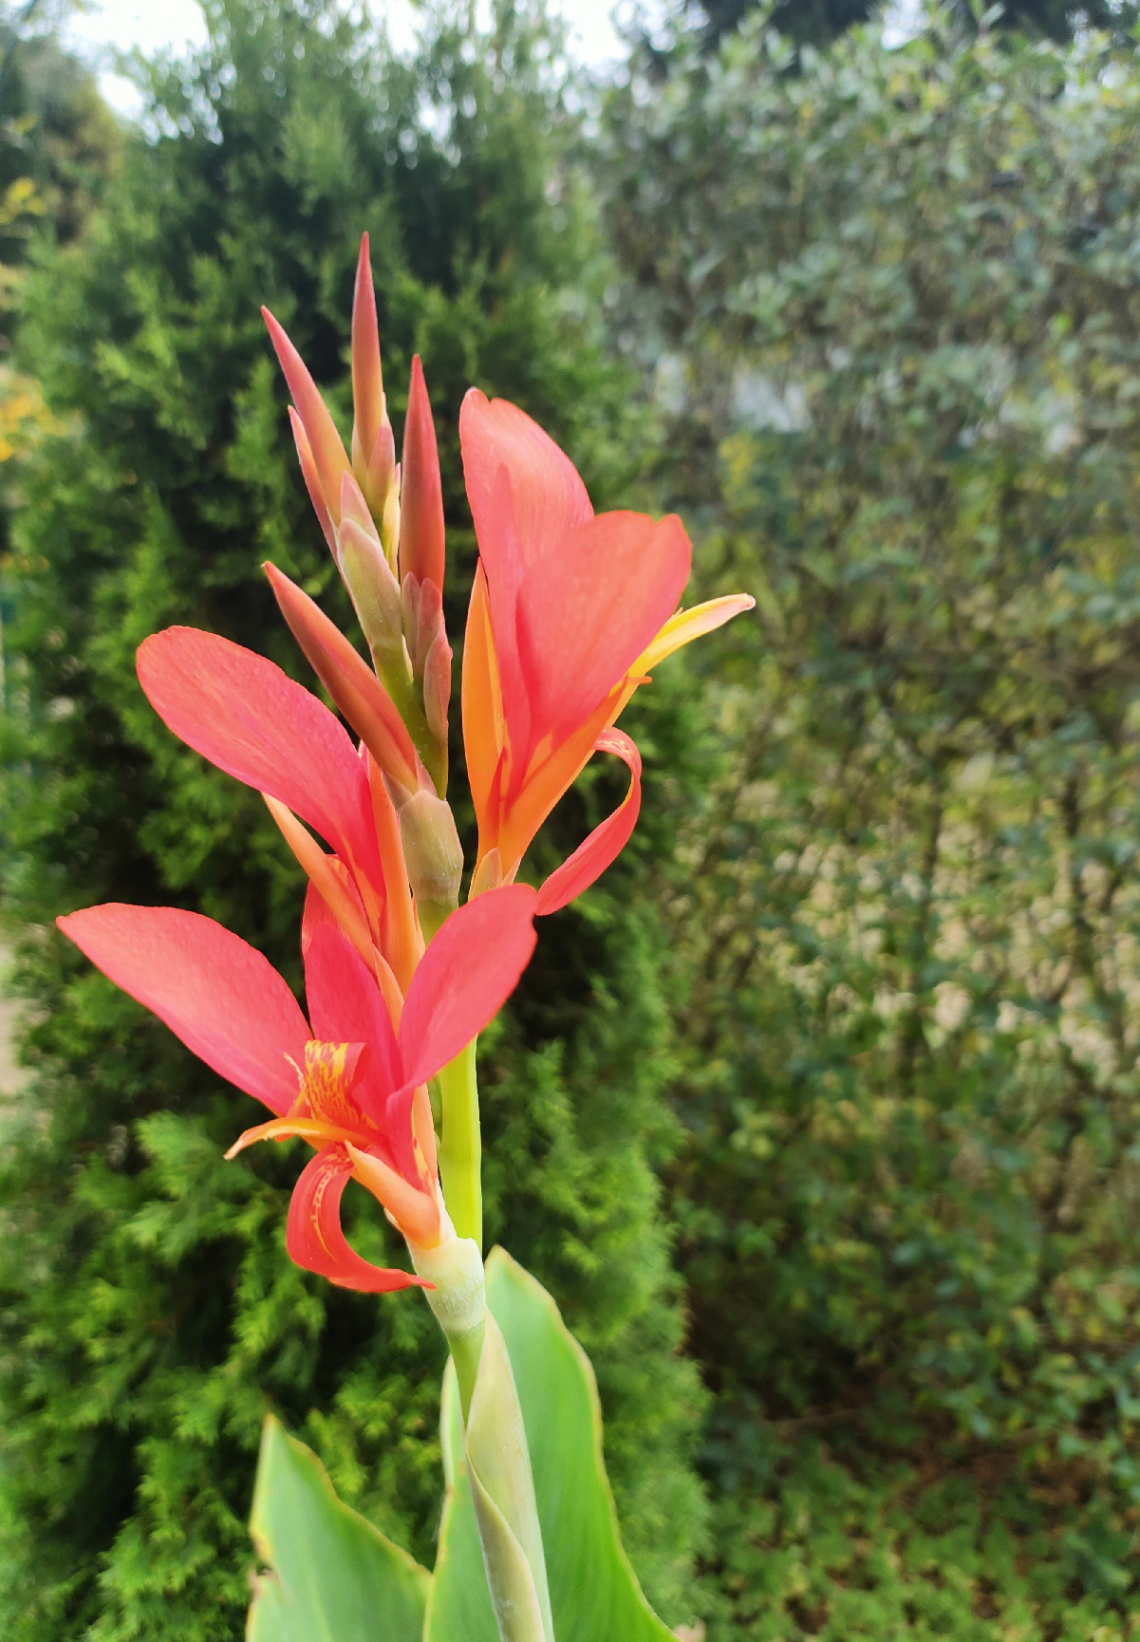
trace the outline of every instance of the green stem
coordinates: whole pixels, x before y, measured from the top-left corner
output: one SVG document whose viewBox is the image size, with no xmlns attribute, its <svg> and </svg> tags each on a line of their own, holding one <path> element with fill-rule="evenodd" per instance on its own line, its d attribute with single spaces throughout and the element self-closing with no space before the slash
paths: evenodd
<svg viewBox="0 0 1140 1642">
<path fill-rule="evenodd" d="M 430 728 L 408 669 L 403 649 L 395 653 L 376 648 L 372 652 L 377 671 L 399 713 L 440 797 L 445 797 L 448 781 L 448 748 L 437 741 Z"/>
<path fill-rule="evenodd" d="M 464 1427 L 467 1423 L 485 1334 L 485 1320 L 481 1320 L 476 1326 L 464 1332 L 447 1335 L 448 1345 L 455 1365 Z"/>
<path fill-rule="evenodd" d="M 444 1198 L 458 1237 L 473 1239 L 480 1251 L 482 1246 L 481 1147 L 476 1061 L 476 1039 L 439 1073 L 442 1110 L 442 1130 L 439 1149 L 439 1166 Z"/>
</svg>

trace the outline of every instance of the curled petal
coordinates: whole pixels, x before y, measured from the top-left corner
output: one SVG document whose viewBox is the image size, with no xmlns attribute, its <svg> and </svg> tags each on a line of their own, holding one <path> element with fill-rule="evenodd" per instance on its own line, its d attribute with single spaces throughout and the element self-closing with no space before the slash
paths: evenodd
<svg viewBox="0 0 1140 1642">
<path fill-rule="evenodd" d="M 691 642 L 719 628 L 737 615 L 754 608 L 756 600 L 750 595 L 740 594 L 720 597 L 676 613 L 665 623 L 649 645 L 637 659 L 630 670 L 633 675 L 645 675 L 663 660 Z"/>
<path fill-rule="evenodd" d="M 311 1159 L 297 1182 L 290 1204 L 287 1227 L 287 1249 L 294 1262 L 341 1287 L 368 1292 L 390 1292 L 410 1286 L 424 1286 L 421 1280 L 403 1271 L 376 1267 L 363 1259 L 347 1243 L 340 1224 L 340 1205 L 345 1185 L 353 1173 L 353 1164 L 343 1146 L 329 1146 Z"/>
<path fill-rule="evenodd" d="M 539 890 L 537 910 L 540 915 L 547 915 L 564 907 L 598 878 L 613 861 L 628 841 L 639 814 L 641 795 L 641 759 L 637 747 L 623 731 L 610 727 L 595 742 L 595 750 L 609 752 L 623 759 L 631 771 L 630 787 L 620 806 L 595 829 L 564 863 L 549 876 Z"/>
<path fill-rule="evenodd" d="M 250 1146 L 264 1140 L 278 1141 L 301 1137 L 315 1147 L 324 1147 L 361 1137 L 353 1131 L 343 1129 L 335 1124 L 316 1118 L 284 1116 L 250 1128 L 242 1132 L 223 1156 L 230 1161 Z"/>
<path fill-rule="evenodd" d="M 58 919 L 58 926 L 113 982 L 158 1016 L 197 1056 L 222 1076 L 279 1114 L 291 1109 L 298 1095 L 298 1072 L 311 1033 L 289 986 L 260 953 L 212 919 L 183 909 L 138 907 L 113 903 L 82 910 Z"/>
<path fill-rule="evenodd" d="M 395 1221 L 406 1238 L 423 1248 L 433 1248 L 439 1243 L 440 1217 L 438 1204 L 433 1196 L 413 1185 L 372 1151 L 367 1152 L 349 1143 L 345 1148 L 353 1164 L 356 1177 L 378 1200 Z"/>
</svg>

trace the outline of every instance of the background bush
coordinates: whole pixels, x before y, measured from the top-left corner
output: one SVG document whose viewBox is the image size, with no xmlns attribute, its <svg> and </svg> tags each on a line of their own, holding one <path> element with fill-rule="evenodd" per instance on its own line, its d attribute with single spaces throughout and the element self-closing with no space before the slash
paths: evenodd
<svg viewBox="0 0 1140 1642">
<path fill-rule="evenodd" d="M 635 847 L 579 907 L 544 925 L 537 963 L 484 1055 L 490 1230 L 551 1285 L 600 1368 L 609 1454 L 634 1561 L 672 1620 L 701 1612 L 711 1642 L 802 1638 L 1105 1642 L 1136 1635 L 1139 1135 L 1137 1129 L 1140 329 L 1140 74 L 1126 43 L 1038 44 L 937 18 L 901 50 L 869 26 L 820 53 L 788 48 L 760 10 L 641 46 L 598 120 L 539 10 L 504 7 L 490 37 L 440 7 L 412 61 L 322 4 L 216 0 L 203 58 L 152 69 L 147 136 L 131 136 L 99 206 L 38 244 L 17 346 L 59 425 L 8 484 L 4 904 L 21 937 L 33 1083 L 5 1115 L 0 1252 L 0 1616 L 18 1640 L 240 1637 L 250 1554 L 244 1526 L 260 1414 L 271 1405 L 322 1452 L 342 1493 L 429 1561 L 440 1492 L 434 1426 L 440 1353 L 421 1307 L 344 1296 L 287 1266 L 283 1210 L 301 1158 L 287 1149 L 220 1163 L 248 1109 L 49 933 L 55 912 L 112 896 L 195 906 L 238 928 L 297 980 L 298 878 L 256 800 L 171 741 L 136 689 L 133 648 L 155 626 L 188 619 L 251 644 L 303 677 L 257 569 L 269 555 L 348 619 L 292 463 L 278 379 L 255 310 L 269 300 L 344 413 L 348 299 L 359 228 L 371 230 L 396 431 L 411 351 L 423 351 L 450 474 L 451 632 L 458 636 L 474 553 L 454 445 L 458 400 L 470 380 L 521 401 L 567 443 L 599 502 L 680 507 L 694 532 L 700 593 L 748 587 L 759 612 L 661 674 L 634 724 L 650 781 Z M 545 871 L 621 791 L 603 771 L 568 802 L 534 860 Z M 380 1220 L 361 1210 L 351 1230 L 366 1253 L 386 1247 Z M 697 1429 L 710 1524 L 687 1458 Z"/>
<path fill-rule="evenodd" d="M 678 963 L 690 987 L 675 1101 L 690 1138 L 669 1182 L 693 1320 L 690 1343 L 716 1396 L 704 1462 L 717 1506 L 709 1613 L 716 1635 L 1115 1637 L 1134 1634 L 1138 1391 L 1138 869 L 1140 322 L 1138 279 L 1140 76 L 1096 38 L 1069 52 L 1008 37 L 960 38 L 939 22 L 902 51 L 867 31 L 797 65 L 759 17 L 713 59 L 677 46 L 667 80 L 649 58 L 610 109 L 609 218 L 628 278 L 628 312 L 668 427 L 661 483 L 697 525 L 705 588 L 747 586 L 760 607 L 752 640 L 737 626 L 713 696 L 730 761 L 708 810 L 681 845 L 672 913 Z"/>
</svg>

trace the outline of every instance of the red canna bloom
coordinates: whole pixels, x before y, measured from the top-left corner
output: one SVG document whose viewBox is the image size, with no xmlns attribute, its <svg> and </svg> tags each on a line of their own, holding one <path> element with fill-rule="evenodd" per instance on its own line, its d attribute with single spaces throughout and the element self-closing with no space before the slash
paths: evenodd
<svg viewBox="0 0 1140 1642">
<path fill-rule="evenodd" d="M 340 1225 L 340 1202 L 350 1177 L 374 1194 L 409 1243 L 426 1250 L 437 1246 L 447 1226 L 439 1185 L 427 1081 L 464 1048 L 502 1007 L 534 951 L 535 891 L 513 885 L 461 908 L 441 929 L 415 973 L 395 1028 L 374 978 L 313 892 L 307 902 L 303 940 L 308 1021 L 284 980 L 255 949 L 209 918 L 185 910 L 107 904 L 60 917 L 57 925 L 109 978 L 152 1011 L 208 1066 L 271 1109 L 273 1119 L 243 1133 L 227 1156 L 260 1139 L 304 1138 L 317 1150 L 294 1189 L 287 1226 L 288 1252 L 298 1264 L 344 1287 L 382 1293 L 420 1281 L 402 1271 L 374 1267 L 349 1247 Z"/>
<path fill-rule="evenodd" d="M 640 756 L 630 739 L 613 724 L 655 662 L 754 603 L 742 594 L 674 614 L 689 575 L 692 546 L 675 515 L 656 522 L 643 514 L 616 512 L 596 516 L 575 467 L 547 434 L 517 407 L 472 389 L 463 401 L 460 429 L 465 476 L 480 554 L 469 614 L 463 660 L 463 725 L 469 777 L 480 827 L 475 890 L 511 879 L 536 831 L 595 751 L 608 751 L 625 760 L 632 777 L 625 801 L 543 885 L 538 910 L 549 913 L 571 901 L 612 862 L 631 834 L 640 806 Z"/>
</svg>

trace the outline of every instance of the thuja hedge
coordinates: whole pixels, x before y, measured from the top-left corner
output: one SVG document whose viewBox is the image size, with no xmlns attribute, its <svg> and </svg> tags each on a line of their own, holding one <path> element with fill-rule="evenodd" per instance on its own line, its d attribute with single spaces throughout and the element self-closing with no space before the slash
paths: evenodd
<svg viewBox="0 0 1140 1642">
<path fill-rule="evenodd" d="M 611 108 L 605 181 L 630 301 L 668 432 L 662 479 L 698 527 L 709 591 L 720 574 L 757 595 L 760 622 L 715 687 L 734 758 L 710 812 L 686 840 L 676 895 L 678 961 L 694 972 L 676 1106 L 692 1135 L 670 1181 L 693 1310 L 692 1345 L 716 1394 L 704 1459 L 718 1499 L 708 1612 L 714 1636 L 1115 1638 L 1135 1635 L 1140 1329 L 1137 1048 L 1140 1043 L 1140 280 L 1140 71 L 1094 36 L 1070 51 L 985 35 L 965 41 L 938 21 L 902 50 L 871 29 L 795 66 L 760 18 L 715 57 L 657 56 Z"/>
<path fill-rule="evenodd" d="M 515 398 L 563 440 L 604 502 L 618 465 L 627 383 L 601 359 L 591 279 L 597 251 L 567 152 L 556 37 L 524 8 L 506 8 L 493 36 L 473 37 L 444 8 L 429 15 L 423 47 L 409 60 L 324 0 L 210 0 L 210 44 L 190 65 L 157 64 L 148 75 L 146 133 L 128 140 L 120 174 L 81 244 L 42 248 L 26 300 L 20 353 L 64 427 L 22 472 L 7 591 L 17 622 L 5 635 L 4 907 L 19 947 L 31 1082 L 3 1112 L 0 1257 L 0 1628 L 11 1641 L 217 1642 L 242 1635 L 252 1557 L 246 1528 L 260 1420 L 270 1408 L 320 1452 L 340 1493 L 430 1565 L 441 1491 L 436 1422 L 441 1353 L 424 1307 L 339 1292 L 293 1268 L 284 1255 L 285 1205 L 302 1161 L 292 1145 L 225 1165 L 221 1152 L 251 1117 L 247 1103 L 47 933 L 57 912 L 107 899 L 180 904 L 219 917 L 299 983 L 298 922 L 303 884 L 257 800 L 173 741 L 146 705 L 133 674 L 134 646 L 156 627 L 184 621 L 224 633 L 305 676 L 258 567 L 268 556 L 349 620 L 294 464 L 282 390 L 257 310 L 272 305 L 334 401 L 346 403 L 346 325 L 359 232 L 369 229 L 397 436 L 412 351 L 423 355 L 449 474 L 457 477 L 456 410 L 468 383 Z M 598 1366 L 625 1539 L 655 1601 L 684 1619 L 686 1564 L 701 1529 L 701 1499 L 686 1456 L 700 1392 L 675 1350 L 680 1326 L 650 1163 L 673 1143 L 660 1091 L 669 1066 L 659 927 L 647 885 L 674 823 L 657 819 L 606 889 L 544 926 L 540 954 L 484 1061 L 489 1241 L 502 1240 L 552 1289 Z M 677 816 L 696 780 L 690 708 L 666 688 L 665 705 L 640 723 L 653 783 L 670 783 L 646 811 Z M 535 869 L 550 865 L 621 792 L 599 785 L 567 808 Z M 357 1205 L 347 1229 L 370 1258 L 389 1242 L 382 1221 Z M 447 496 L 453 543 L 474 557 L 463 497 Z M 460 636 L 467 588 L 461 571 L 447 598 L 452 638 Z"/>
</svg>

